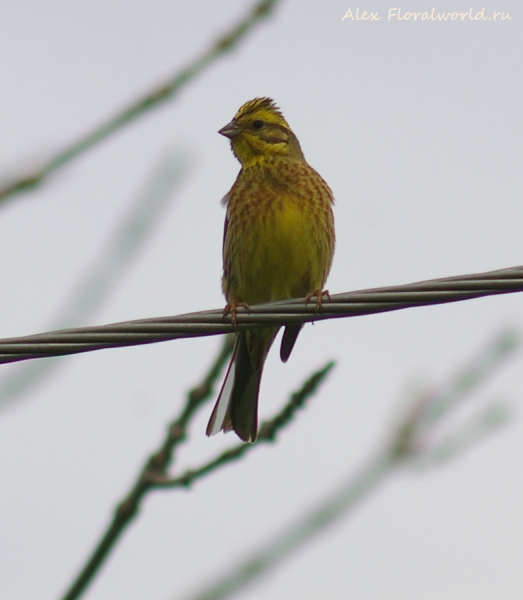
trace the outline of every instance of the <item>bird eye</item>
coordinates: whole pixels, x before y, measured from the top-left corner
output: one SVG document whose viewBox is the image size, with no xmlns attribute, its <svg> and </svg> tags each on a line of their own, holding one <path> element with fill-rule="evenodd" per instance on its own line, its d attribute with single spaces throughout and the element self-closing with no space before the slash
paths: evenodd
<svg viewBox="0 0 523 600">
<path fill-rule="evenodd" d="M 261 129 L 264 125 L 264 121 L 260 120 L 256 120 L 252 122 L 252 127 L 257 130 Z"/>
</svg>

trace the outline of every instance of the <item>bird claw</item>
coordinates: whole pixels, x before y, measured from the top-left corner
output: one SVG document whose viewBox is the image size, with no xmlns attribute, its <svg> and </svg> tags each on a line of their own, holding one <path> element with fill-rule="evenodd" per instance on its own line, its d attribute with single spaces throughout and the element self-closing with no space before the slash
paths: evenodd
<svg viewBox="0 0 523 600">
<path fill-rule="evenodd" d="M 321 291 L 320 289 L 315 291 L 307 294 L 305 298 L 307 305 L 311 299 L 311 298 L 316 297 L 316 307 L 315 314 L 317 314 L 322 305 L 324 296 L 330 300 L 330 294 L 328 290 Z"/>
<path fill-rule="evenodd" d="M 237 314 L 239 306 L 248 310 L 250 308 L 248 304 L 242 301 L 236 300 L 237 301 L 229 302 L 225 307 L 223 313 L 224 317 L 230 314 L 231 318 L 231 324 L 236 328 L 237 320 Z"/>
</svg>

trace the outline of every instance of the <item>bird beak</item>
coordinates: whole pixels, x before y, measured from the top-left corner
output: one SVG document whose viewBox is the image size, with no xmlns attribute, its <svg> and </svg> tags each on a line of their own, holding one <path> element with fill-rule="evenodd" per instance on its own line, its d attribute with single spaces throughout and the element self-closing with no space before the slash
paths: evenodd
<svg viewBox="0 0 523 600">
<path fill-rule="evenodd" d="M 235 122 L 230 122 L 225 126 L 218 131 L 220 134 L 230 139 L 232 139 L 236 136 L 241 132 L 241 127 L 234 123 Z"/>
</svg>

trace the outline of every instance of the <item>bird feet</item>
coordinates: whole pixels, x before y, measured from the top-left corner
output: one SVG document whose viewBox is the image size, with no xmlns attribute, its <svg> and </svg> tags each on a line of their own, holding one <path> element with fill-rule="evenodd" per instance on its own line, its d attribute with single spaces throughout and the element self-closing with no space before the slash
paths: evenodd
<svg viewBox="0 0 523 600">
<path fill-rule="evenodd" d="M 320 289 L 315 291 L 307 294 L 305 300 L 306 298 L 306 304 L 308 304 L 310 300 L 314 297 L 316 297 L 316 309 L 315 313 L 317 314 L 319 310 L 322 305 L 324 296 L 330 300 L 330 295 L 328 290 L 321 291 Z"/>
<path fill-rule="evenodd" d="M 238 307 L 242 307 L 249 311 L 249 307 L 250 308 L 248 304 L 239 300 L 235 300 L 235 301 L 227 303 L 224 309 L 223 314 L 224 317 L 230 314 L 231 316 L 231 324 L 236 328 L 237 320 L 237 313 Z"/>
</svg>

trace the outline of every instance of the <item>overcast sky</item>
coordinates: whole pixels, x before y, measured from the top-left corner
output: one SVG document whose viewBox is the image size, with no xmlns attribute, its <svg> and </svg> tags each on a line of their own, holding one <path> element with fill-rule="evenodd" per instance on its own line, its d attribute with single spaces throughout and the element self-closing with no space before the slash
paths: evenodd
<svg viewBox="0 0 523 600">
<path fill-rule="evenodd" d="M 336 0 L 285 0 L 236 50 L 212 65 L 170 103 L 140 119 L 59 172 L 37 192 L 17 197 L 0 208 L 0 338 L 49 330 L 169 150 L 178 152 L 190 166 L 153 234 L 99 311 L 82 324 L 100 324 L 222 307 L 221 256 L 224 211 L 220 203 L 239 170 L 228 144 L 217 132 L 245 101 L 257 96 L 274 97 L 300 141 L 306 157 L 334 190 L 337 246 L 328 288 L 333 293 L 523 265 L 523 12 L 520 1 L 490 0 L 472 7 L 472 16 L 482 10 L 486 19 L 441 21 L 388 18 L 390 5 L 378 0 L 358 5 Z M 289 363 L 282 366 L 276 351 L 267 360 L 260 398 L 261 419 L 271 416 L 311 372 L 333 357 L 338 364 L 319 393 L 273 446 L 259 447 L 242 461 L 216 472 L 186 491 L 153 493 L 85 597 L 89 600 L 180 599 L 272 537 L 359 469 L 382 445 L 410 389 L 422 384 L 444 384 L 504 327 L 523 328 L 523 297 L 514 295 L 321 323 L 304 328 Z M 51 377 L 0 413 L 0 598 L 15 600 L 59 598 L 93 546 L 146 456 L 158 446 L 186 391 L 200 380 L 221 342 L 211 337 L 142 347 L 95 352 L 64 359 Z M 406 470 L 389 479 L 355 510 L 240 596 L 246 600 L 329 599 L 466 600 L 523 598 L 523 491 L 522 358 L 517 354 L 468 402 L 471 410 L 500 399 L 514 408 L 511 423 L 452 461 L 420 475 Z M 88 2 L 0 0 L 0 173 L 5 176 L 75 139 L 190 61 L 247 11 L 252 3 L 242 0 L 188 2 L 92 0 Z M 211 404 L 199 412 L 175 470 L 196 466 L 236 442 L 234 435 L 204 437 Z M 401 11 L 468 12 L 472 5 L 461 0 L 415 1 Z M 349 9 L 378 13 L 374 20 L 342 19 Z M 15 366 L 0 366 L 0 380 L 14 372 Z"/>
</svg>

